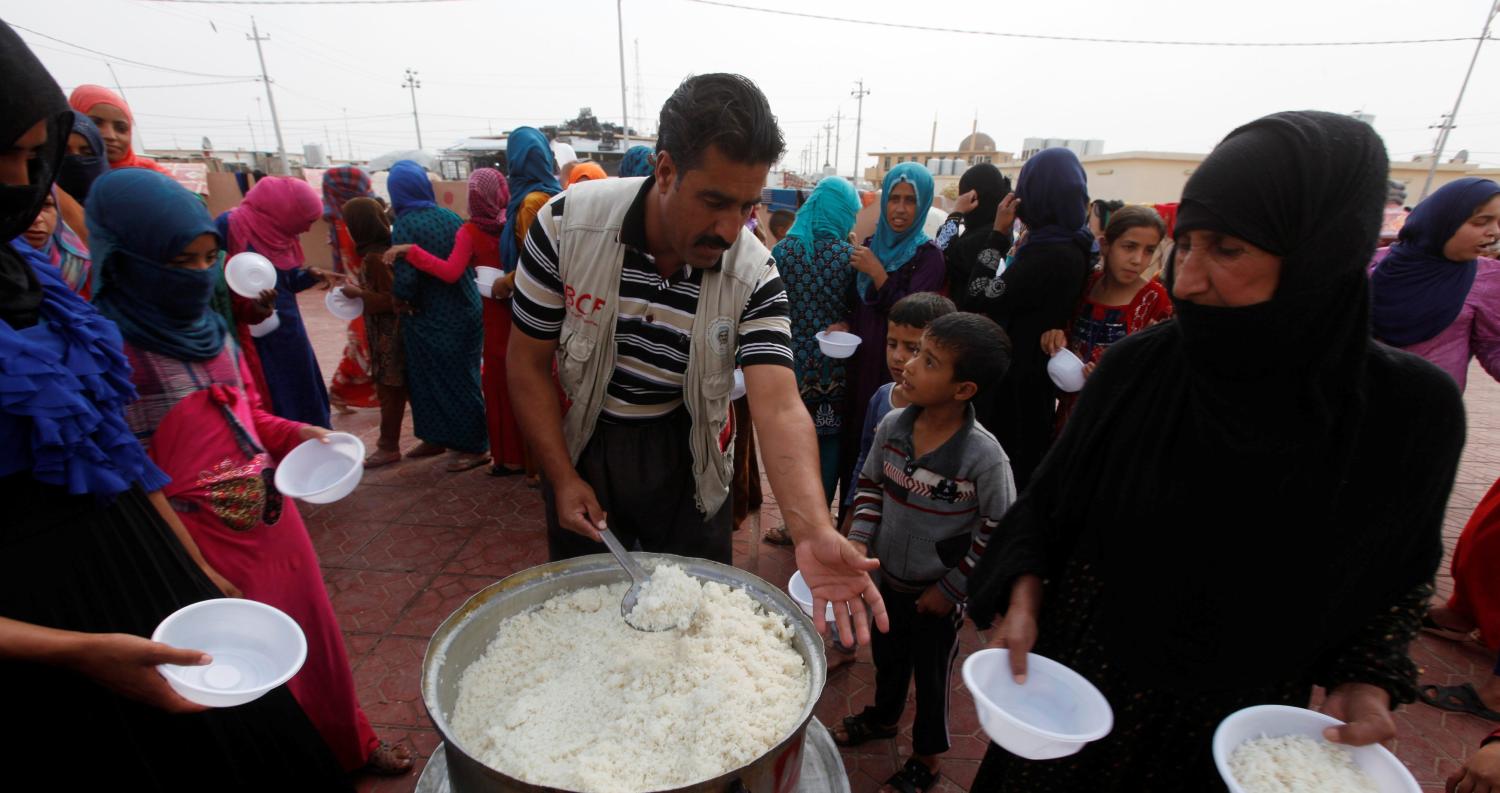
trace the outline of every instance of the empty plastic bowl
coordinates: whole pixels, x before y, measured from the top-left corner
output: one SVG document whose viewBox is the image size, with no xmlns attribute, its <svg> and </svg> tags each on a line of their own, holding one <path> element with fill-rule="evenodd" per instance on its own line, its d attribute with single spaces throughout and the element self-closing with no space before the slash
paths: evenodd
<svg viewBox="0 0 1500 793">
<path fill-rule="evenodd" d="M 1018 685 L 1013 679 L 1009 664 L 1009 651 L 1005 649 L 985 649 L 971 655 L 963 664 L 962 674 L 965 685 L 973 696 L 982 727 L 992 740 L 1010 752 L 1027 759 L 1052 759 L 1072 755 L 1089 743 L 1108 735 L 1113 725 L 1112 708 L 1099 690 L 1075 671 L 1051 659 L 1028 653 L 1027 683 Z"/>
<path fill-rule="evenodd" d="M 157 669 L 176 692 L 194 703 L 212 707 L 231 707 L 253 701 L 293 677 L 303 665 L 307 652 L 306 638 L 297 623 L 278 609 L 256 601 L 236 598 L 222 598 L 198 602 L 178 610 L 161 622 L 152 635 L 152 639 L 178 648 L 200 650 L 212 656 L 212 664 L 204 666 L 159 665 Z"/>
<path fill-rule="evenodd" d="M 1074 353 L 1064 347 L 1051 357 L 1047 365 L 1047 371 L 1051 379 L 1060 390 L 1067 392 L 1076 392 L 1082 389 L 1085 383 L 1084 364 Z"/>
<path fill-rule="evenodd" d="M 1220 724 L 1213 737 L 1212 752 L 1218 771 L 1232 793 L 1244 793 L 1244 789 L 1233 776 L 1229 764 L 1230 757 L 1241 744 L 1250 739 L 1291 735 L 1304 735 L 1322 742 L 1323 729 L 1345 723 L 1330 716 L 1307 709 L 1281 705 L 1261 705 L 1242 709 L 1225 718 Z M 1420 793 L 1421 788 L 1411 773 L 1397 757 L 1382 746 L 1377 744 L 1363 747 L 1340 747 L 1349 750 L 1354 762 L 1370 779 L 1379 793 Z"/>
<path fill-rule="evenodd" d="M 475 268 L 476 276 L 476 285 L 482 297 L 490 297 L 494 282 L 504 275 L 504 271 L 498 268 L 483 266 L 478 266 Z"/>
<path fill-rule="evenodd" d="M 793 599 L 807 615 L 812 616 L 813 602 L 813 596 L 800 571 L 800 570 L 793 573 L 788 583 L 788 592 Z M 835 619 L 835 615 L 833 602 L 826 603 L 825 620 L 831 624 Z"/>
<path fill-rule="evenodd" d="M 362 298 L 350 298 L 343 291 L 342 287 L 329 290 L 325 298 L 325 305 L 334 316 L 342 320 L 351 321 L 363 315 L 364 304 Z"/>
<path fill-rule="evenodd" d="M 744 375 L 742 369 L 734 369 L 734 384 L 731 391 L 730 400 L 737 400 L 746 395 Z"/>
<path fill-rule="evenodd" d="M 250 331 L 253 337 L 263 337 L 277 330 L 280 326 L 279 314 L 274 311 L 269 317 L 261 322 L 250 326 Z"/>
<path fill-rule="evenodd" d="M 275 472 L 275 485 L 283 495 L 312 503 L 323 504 L 339 500 L 352 492 L 362 478 L 365 447 L 358 437 L 348 433 L 336 432 L 327 436 L 327 443 L 314 439 L 301 443 L 282 459 Z"/>
<path fill-rule="evenodd" d="M 831 358 L 847 358 L 853 355 L 861 340 L 859 336 L 851 333 L 839 331 L 821 331 L 815 335 L 822 353 Z"/>
<path fill-rule="evenodd" d="M 275 288 L 277 279 L 275 267 L 269 259 L 257 253 L 247 251 L 234 255 L 225 264 L 225 280 L 232 291 L 246 298 L 257 298 L 262 291 Z"/>
</svg>

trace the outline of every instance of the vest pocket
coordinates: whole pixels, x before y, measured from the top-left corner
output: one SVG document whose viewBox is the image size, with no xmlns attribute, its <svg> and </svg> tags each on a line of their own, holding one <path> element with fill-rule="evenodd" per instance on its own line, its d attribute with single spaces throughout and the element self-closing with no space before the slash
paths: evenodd
<svg viewBox="0 0 1500 793">
<path fill-rule="evenodd" d="M 589 362 L 593 356 L 597 342 L 593 336 L 584 332 L 573 332 L 561 340 L 558 358 L 559 378 L 569 398 L 576 401 L 578 395 L 582 393 L 589 370 Z"/>
</svg>

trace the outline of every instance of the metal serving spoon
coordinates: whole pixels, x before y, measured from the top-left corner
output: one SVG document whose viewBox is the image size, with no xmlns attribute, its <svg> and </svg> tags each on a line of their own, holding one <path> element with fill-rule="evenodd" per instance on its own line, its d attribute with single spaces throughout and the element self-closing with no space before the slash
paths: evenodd
<svg viewBox="0 0 1500 793">
<path fill-rule="evenodd" d="M 643 568 L 639 565 L 608 528 L 600 528 L 601 538 L 615 558 L 632 579 L 632 584 L 622 599 L 620 609 L 624 621 L 632 628 L 644 632 L 658 632 L 671 629 L 671 626 L 655 629 L 644 628 L 632 621 L 631 616 L 636 607 L 641 590 L 650 578 Z"/>
</svg>

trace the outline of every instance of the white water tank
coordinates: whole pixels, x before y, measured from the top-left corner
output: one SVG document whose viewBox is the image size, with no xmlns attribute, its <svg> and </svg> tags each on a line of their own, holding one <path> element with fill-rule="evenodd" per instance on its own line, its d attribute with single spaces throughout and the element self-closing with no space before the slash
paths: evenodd
<svg viewBox="0 0 1500 793">
<path fill-rule="evenodd" d="M 307 166 L 311 167 L 320 168 L 328 167 L 329 163 L 324 146 L 318 143 L 304 144 L 304 160 Z"/>
<path fill-rule="evenodd" d="M 941 158 L 927 158 L 925 164 L 926 168 L 934 175 L 939 175 L 941 168 Z"/>
<path fill-rule="evenodd" d="M 952 170 L 949 172 L 954 175 L 961 175 L 968 169 L 969 165 L 967 159 L 962 157 L 952 159 Z"/>
</svg>

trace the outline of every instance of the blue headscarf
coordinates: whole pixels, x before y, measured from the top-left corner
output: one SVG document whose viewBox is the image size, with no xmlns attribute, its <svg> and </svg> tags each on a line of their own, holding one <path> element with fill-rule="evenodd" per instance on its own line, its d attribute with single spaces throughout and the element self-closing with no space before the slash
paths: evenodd
<svg viewBox="0 0 1500 793">
<path fill-rule="evenodd" d="M 419 164 L 410 160 L 400 160 L 391 167 L 388 177 L 387 186 L 395 213 L 398 217 L 411 211 L 436 207 L 435 194 L 426 170 Z"/>
<path fill-rule="evenodd" d="M 821 180 L 801 208 L 797 211 L 795 221 L 785 235 L 789 245 L 795 245 L 804 257 L 812 257 L 812 241 L 821 238 L 830 238 L 842 241 L 846 239 L 853 228 L 861 205 L 857 192 L 848 181 L 840 177 L 830 176 Z"/>
<path fill-rule="evenodd" d="M 167 263 L 200 235 L 211 234 L 223 242 L 208 211 L 200 198 L 164 174 L 138 167 L 111 171 L 95 182 L 85 209 L 94 261 L 93 300 L 100 313 L 116 322 L 124 338 L 140 348 L 181 360 L 200 361 L 212 359 L 222 351 L 227 328 L 223 317 L 210 309 L 210 301 L 222 274 L 222 260 L 207 270 L 190 270 Z"/>
<path fill-rule="evenodd" d="M 85 201 L 93 182 L 110 170 L 102 137 L 95 123 L 85 114 L 74 110 L 72 114 L 72 125 L 71 134 L 78 134 L 85 138 L 93 154 L 66 154 L 58 172 L 56 184 L 81 204 Z"/>
<path fill-rule="evenodd" d="M 521 206 L 529 194 L 539 191 L 549 195 L 556 195 L 562 189 L 554 173 L 554 160 L 550 145 L 544 134 L 532 127 L 519 127 L 511 132 L 507 140 L 507 164 L 510 195 L 506 216 L 513 224 L 520 216 Z M 520 251 L 514 233 L 501 234 L 500 250 L 503 269 L 508 272 L 513 271 L 518 263 Z"/>
<path fill-rule="evenodd" d="M 1477 275 L 1477 259 L 1455 262 L 1443 254 L 1444 246 L 1479 207 L 1500 193 L 1500 184 L 1487 179 L 1467 177 L 1453 181 L 1436 191 L 1414 209 L 1399 232 L 1398 241 L 1371 273 L 1372 317 L 1375 337 L 1389 344 L 1405 347 L 1433 338 L 1449 326 L 1458 316 Z"/>
<path fill-rule="evenodd" d="M 1087 226 L 1088 193 L 1086 173 L 1075 153 L 1062 147 L 1042 150 L 1027 160 L 1017 179 L 1016 194 L 1019 201 L 1017 216 L 1027 226 L 1026 239 L 1022 246 L 1041 243 L 1074 242 L 1087 254 L 1097 242 Z"/>
<path fill-rule="evenodd" d="M 641 177 L 650 176 L 654 173 L 653 152 L 650 146 L 643 145 L 637 145 L 632 147 L 625 153 L 618 171 L 618 177 Z"/>
<path fill-rule="evenodd" d="M 925 167 L 914 162 L 906 162 L 898 165 L 887 173 L 883 181 L 877 226 L 869 246 L 888 273 L 896 271 L 913 257 L 918 247 L 931 239 L 924 231 L 924 224 L 933 200 L 934 182 L 931 174 Z M 911 184 L 915 190 L 917 207 L 911 225 L 905 232 L 898 233 L 887 224 L 887 202 L 895 186 L 903 183 Z M 860 295 L 867 294 L 873 286 L 873 280 L 864 272 L 856 276 Z"/>
</svg>

